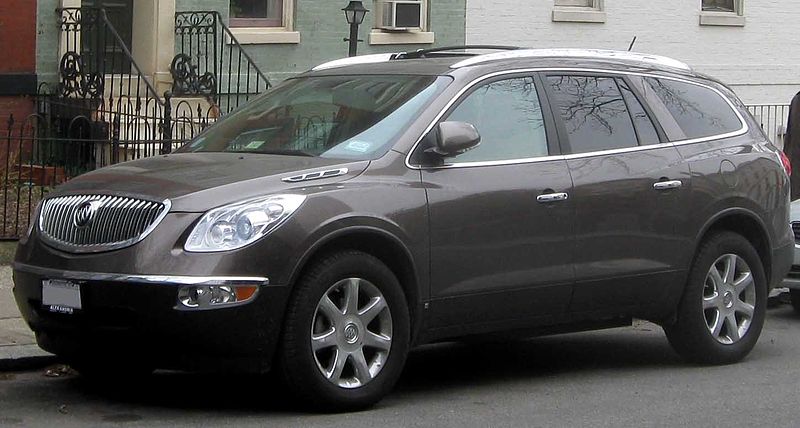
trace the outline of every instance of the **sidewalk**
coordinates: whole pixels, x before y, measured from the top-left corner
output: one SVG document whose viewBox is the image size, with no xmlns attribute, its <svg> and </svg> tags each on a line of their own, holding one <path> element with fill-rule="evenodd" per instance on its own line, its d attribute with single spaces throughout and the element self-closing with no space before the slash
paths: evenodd
<svg viewBox="0 0 800 428">
<path fill-rule="evenodd" d="M 12 292 L 13 284 L 11 266 L 0 266 L 0 371 L 9 370 L 20 370 L 44 365 L 54 362 L 54 356 L 40 349 L 37 345 L 33 334 L 21 317 L 15 302 Z"/>
</svg>

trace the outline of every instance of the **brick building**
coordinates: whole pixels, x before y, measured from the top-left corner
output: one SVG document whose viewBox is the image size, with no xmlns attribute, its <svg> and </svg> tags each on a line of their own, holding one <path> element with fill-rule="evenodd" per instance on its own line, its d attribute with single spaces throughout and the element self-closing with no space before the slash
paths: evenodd
<svg viewBox="0 0 800 428">
<path fill-rule="evenodd" d="M 37 85 L 35 59 L 36 44 L 36 0 L 3 0 L 0 4 L 0 51 L 4 57 L 0 61 L 0 129 L 5 130 L 9 115 L 13 114 L 16 120 L 23 119 L 34 111 L 33 101 L 31 95 L 35 94 Z"/>
</svg>

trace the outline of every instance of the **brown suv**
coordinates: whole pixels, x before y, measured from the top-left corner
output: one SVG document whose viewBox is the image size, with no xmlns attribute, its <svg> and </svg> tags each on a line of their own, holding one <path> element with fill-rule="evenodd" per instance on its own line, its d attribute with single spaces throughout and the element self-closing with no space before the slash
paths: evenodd
<svg viewBox="0 0 800 428">
<path fill-rule="evenodd" d="M 42 201 L 35 226 L 20 243 L 14 264 L 16 301 L 42 347 L 65 358 L 84 374 L 96 374 L 121 361 L 148 371 L 154 368 L 277 370 L 291 391 L 322 408 L 349 409 L 371 405 L 387 393 L 399 377 L 410 348 L 427 342 L 510 331 L 527 335 L 628 325 L 635 316 L 661 324 L 676 351 L 693 363 L 730 363 L 742 359 L 756 343 L 764 321 L 768 290 L 790 269 L 794 240 L 789 226 L 787 162 L 727 87 L 673 59 L 625 52 L 577 50 L 510 50 L 472 56 L 471 50 L 451 48 L 338 60 L 289 80 L 235 112 L 174 153 L 107 167 L 72 180 Z"/>
</svg>

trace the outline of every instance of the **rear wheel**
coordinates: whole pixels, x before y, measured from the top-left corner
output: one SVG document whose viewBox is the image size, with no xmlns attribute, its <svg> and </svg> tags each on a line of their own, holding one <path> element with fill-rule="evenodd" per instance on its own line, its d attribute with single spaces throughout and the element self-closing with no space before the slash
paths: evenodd
<svg viewBox="0 0 800 428">
<path fill-rule="evenodd" d="M 761 261 L 754 247 L 743 236 L 730 232 L 719 232 L 708 238 L 701 246 L 691 269 L 684 293 L 677 310 L 677 322 L 664 328 L 670 343 L 681 356 L 690 361 L 707 364 L 726 364 L 739 361 L 751 351 L 757 341 L 764 323 L 767 295 L 766 279 Z"/>
<path fill-rule="evenodd" d="M 378 259 L 362 252 L 346 251 L 328 256 L 316 263 L 298 282 L 288 310 L 279 355 L 278 367 L 287 387 L 303 402 L 318 409 L 340 411 L 367 407 L 377 402 L 390 391 L 401 373 L 409 347 L 409 315 L 403 292 L 394 274 Z"/>
</svg>

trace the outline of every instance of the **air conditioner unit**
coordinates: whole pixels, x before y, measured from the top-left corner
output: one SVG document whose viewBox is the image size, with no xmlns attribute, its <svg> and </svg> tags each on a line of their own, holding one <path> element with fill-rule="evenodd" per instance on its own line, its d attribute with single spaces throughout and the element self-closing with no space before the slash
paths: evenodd
<svg viewBox="0 0 800 428">
<path fill-rule="evenodd" d="M 382 2 L 383 12 L 383 20 L 380 28 L 385 30 L 398 31 L 417 29 L 421 29 L 423 20 L 423 9 L 421 0 L 398 0 L 396 1 L 386 1 Z"/>
</svg>

